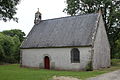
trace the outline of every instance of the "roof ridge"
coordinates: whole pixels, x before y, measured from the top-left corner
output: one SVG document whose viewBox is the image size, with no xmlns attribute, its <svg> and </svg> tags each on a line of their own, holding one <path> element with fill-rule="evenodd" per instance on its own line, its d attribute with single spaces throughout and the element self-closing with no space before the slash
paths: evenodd
<svg viewBox="0 0 120 80">
<path fill-rule="evenodd" d="M 67 18 L 79 16 L 89 15 L 96 14 L 100 14 L 98 13 L 88 13 L 86 14 L 82 14 L 71 16 L 67 16 L 63 17 L 53 18 L 44 20 L 40 20 L 43 21 L 53 20 L 60 19 Z"/>
</svg>

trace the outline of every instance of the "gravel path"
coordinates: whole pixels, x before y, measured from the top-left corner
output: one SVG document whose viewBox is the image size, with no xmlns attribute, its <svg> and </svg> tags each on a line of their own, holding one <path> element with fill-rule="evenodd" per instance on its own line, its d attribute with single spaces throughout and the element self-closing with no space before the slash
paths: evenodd
<svg viewBox="0 0 120 80">
<path fill-rule="evenodd" d="M 76 78 L 71 77 L 59 76 L 60 77 L 53 76 L 53 80 L 81 80 Z"/>
<path fill-rule="evenodd" d="M 116 70 L 118 71 L 115 71 L 108 73 L 103 74 L 96 77 L 94 77 L 86 79 L 87 80 L 120 80 L 120 70 Z M 70 77 L 58 76 L 60 77 L 53 76 L 53 80 L 81 80 L 76 78 Z"/>
<path fill-rule="evenodd" d="M 93 77 L 86 80 L 120 80 L 120 70 L 116 70 L 118 71 L 109 72 L 111 73 L 106 73 L 96 77 Z"/>
</svg>

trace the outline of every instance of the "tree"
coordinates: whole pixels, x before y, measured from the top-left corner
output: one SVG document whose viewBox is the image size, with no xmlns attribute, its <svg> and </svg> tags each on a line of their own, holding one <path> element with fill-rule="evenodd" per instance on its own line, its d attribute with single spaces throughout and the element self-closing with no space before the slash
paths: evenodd
<svg viewBox="0 0 120 80">
<path fill-rule="evenodd" d="M 78 0 L 68 0 L 66 1 L 67 5 L 67 8 L 64 9 L 64 12 L 66 12 L 70 15 L 72 16 L 78 14 L 79 12 L 80 5 L 79 7 L 80 1 Z"/>
<path fill-rule="evenodd" d="M 115 41 L 115 47 L 113 48 L 115 52 L 115 54 L 111 56 L 113 56 L 115 58 L 120 59 L 120 37 Z M 117 34 L 120 36 L 120 32 Z"/>
<path fill-rule="evenodd" d="M 6 30 L 2 32 L 4 34 L 12 37 L 17 36 L 19 39 L 21 43 L 24 39 L 25 33 L 18 29 L 13 29 L 11 30 Z"/>
<path fill-rule="evenodd" d="M 14 52 L 13 56 L 17 63 L 18 61 L 19 63 L 20 57 L 20 45 L 21 43 L 18 36 L 14 36 L 13 39 L 15 45 L 14 46 Z"/>
<path fill-rule="evenodd" d="M 1 61 L 8 62 L 13 62 L 14 60 L 13 56 L 12 56 L 14 53 L 14 45 L 15 45 L 13 40 L 12 37 L 5 35 L 1 33 L 0 34 L 0 50 L 3 50 L 1 51 L 0 51 L 1 57 L 0 55 Z"/>
<path fill-rule="evenodd" d="M 120 59 L 120 39 L 119 39 L 115 41 L 116 47 L 115 46 L 116 51 L 115 49 L 115 55 L 113 55 L 114 57 Z"/>
<path fill-rule="evenodd" d="M 17 22 L 18 20 L 19 19 L 13 16 L 16 14 L 16 9 L 17 11 L 16 5 L 18 5 L 20 1 L 21 0 L 0 0 L 0 20 L 2 20 L 6 22 L 7 20 L 11 20 L 12 19 Z"/>
<path fill-rule="evenodd" d="M 119 38 L 117 37 L 120 37 L 118 34 L 120 30 L 120 0 L 68 0 L 66 1 L 67 5 L 68 6 L 64 9 L 64 13 L 65 12 L 70 15 L 74 15 L 81 14 L 91 13 L 98 12 L 99 9 L 101 9 L 102 14 L 105 25 L 105 26 L 108 36 L 111 46 L 112 50 L 112 53 L 116 52 L 114 51 L 115 49 L 114 50 L 115 45 L 115 41 Z"/>
<path fill-rule="evenodd" d="M 1 62 L 2 61 L 4 57 L 3 58 L 4 54 L 4 50 L 1 44 L 0 47 L 0 64 Z"/>
<path fill-rule="evenodd" d="M 12 30 L 6 30 L 2 32 L 0 32 L 0 62 L 12 63 L 16 63 L 17 62 L 18 64 L 20 57 L 20 45 L 24 38 L 25 34 L 25 33 L 20 30 L 16 29 Z"/>
</svg>

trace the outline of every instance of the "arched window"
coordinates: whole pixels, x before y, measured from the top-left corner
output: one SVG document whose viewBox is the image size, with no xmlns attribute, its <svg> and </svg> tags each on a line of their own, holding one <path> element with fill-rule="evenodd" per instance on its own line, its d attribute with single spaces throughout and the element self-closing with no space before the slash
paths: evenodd
<svg viewBox="0 0 120 80">
<path fill-rule="evenodd" d="M 74 63 L 79 63 L 80 61 L 80 53 L 78 49 L 77 48 L 73 48 L 71 51 L 71 62 Z"/>
</svg>

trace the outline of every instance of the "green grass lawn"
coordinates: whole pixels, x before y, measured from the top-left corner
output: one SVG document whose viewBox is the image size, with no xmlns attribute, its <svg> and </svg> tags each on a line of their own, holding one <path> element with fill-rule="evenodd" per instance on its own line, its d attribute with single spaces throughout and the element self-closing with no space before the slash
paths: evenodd
<svg viewBox="0 0 120 80">
<path fill-rule="evenodd" d="M 51 80 L 52 77 L 56 75 L 57 76 L 70 76 L 78 78 L 83 79 L 90 77 L 96 76 L 107 72 L 113 71 L 119 69 L 120 69 L 120 60 L 117 60 L 116 59 L 112 60 L 112 62 L 113 66 L 111 68 L 98 70 L 90 71 L 89 72 L 83 71 L 78 72 L 68 71 L 57 71 L 51 70 L 35 69 L 21 68 L 20 69 L 19 64 L 5 65 L 1 65 L 0 68 L 0 80 L 49 80 L 47 79 Z"/>
</svg>

